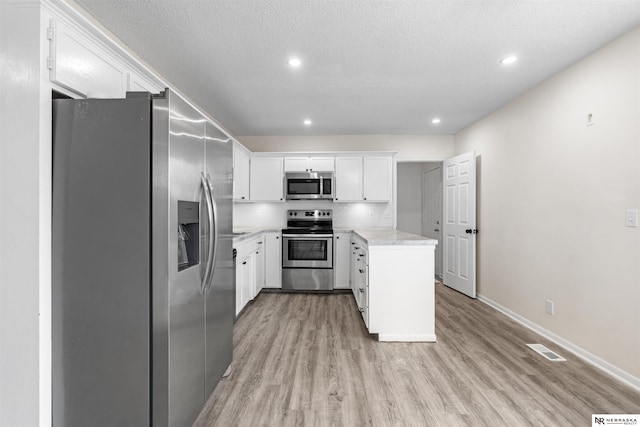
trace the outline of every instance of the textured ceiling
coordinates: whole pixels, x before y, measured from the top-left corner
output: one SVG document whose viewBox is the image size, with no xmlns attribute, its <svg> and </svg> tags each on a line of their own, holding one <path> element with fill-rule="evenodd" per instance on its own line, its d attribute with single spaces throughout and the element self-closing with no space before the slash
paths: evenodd
<svg viewBox="0 0 640 427">
<path fill-rule="evenodd" d="M 84 9 L 185 94 L 236 135 L 373 134 L 453 134 L 596 49 L 640 24 L 640 0 L 241 0 L 75 0 Z M 508 68 L 499 64 L 499 60 L 510 53 L 518 55 L 518 61 Z M 293 55 L 304 61 L 298 70 L 291 69 L 286 62 Z M 309 117 L 314 125 L 305 128 L 302 121 Z M 433 126 L 431 118 L 438 116 L 443 121 Z"/>
</svg>

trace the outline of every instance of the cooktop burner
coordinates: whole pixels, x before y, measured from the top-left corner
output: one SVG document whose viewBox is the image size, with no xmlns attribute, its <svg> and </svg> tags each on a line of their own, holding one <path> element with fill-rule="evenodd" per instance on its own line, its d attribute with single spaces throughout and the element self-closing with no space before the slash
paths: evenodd
<svg viewBox="0 0 640 427">
<path fill-rule="evenodd" d="M 287 210 L 287 228 L 283 229 L 283 233 L 292 234 L 333 234 L 332 215 L 332 210 Z"/>
</svg>

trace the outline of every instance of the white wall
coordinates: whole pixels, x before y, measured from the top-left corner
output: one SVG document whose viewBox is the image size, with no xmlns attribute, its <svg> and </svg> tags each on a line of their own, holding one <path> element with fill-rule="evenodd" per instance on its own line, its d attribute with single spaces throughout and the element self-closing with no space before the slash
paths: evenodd
<svg viewBox="0 0 640 427">
<path fill-rule="evenodd" d="M 484 296 L 634 376 L 640 386 L 640 228 L 625 228 L 625 208 L 640 209 L 640 27 L 589 56 L 454 136 L 456 153 L 474 150 L 479 157 L 478 182 L 478 291 Z M 545 299 L 554 300 L 556 313 L 552 316 L 545 313 Z M 588 113 L 593 113 L 594 126 L 586 126 Z M 523 60 L 518 66 L 528 66 Z"/>
<path fill-rule="evenodd" d="M 236 138 L 249 149 L 254 152 L 303 152 L 326 151 L 397 151 L 396 160 L 442 160 L 453 156 L 454 150 L 454 137 L 450 135 L 318 135 L 316 136 L 241 136 Z"/>
</svg>

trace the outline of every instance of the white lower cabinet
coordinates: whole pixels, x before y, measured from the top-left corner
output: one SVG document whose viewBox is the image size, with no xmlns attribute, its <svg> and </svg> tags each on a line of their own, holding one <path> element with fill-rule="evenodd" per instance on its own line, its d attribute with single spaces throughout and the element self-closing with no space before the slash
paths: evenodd
<svg viewBox="0 0 640 427">
<path fill-rule="evenodd" d="M 264 252 L 265 260 L 265 275 L 264 288 L 282 288 L 282 282 L 281 276 L 282 268 L 282 251 L 281 232 L 266 232 L 264 235 L 265 248 Z"/>
<path fill-rule="evenodd" d="M 262 236 L 255 242 L 255 282 L 251 299 L 254 299 L 260 292 L 264 288 L 265 282 L 265 252 L 264 237 Z"/>
<path fill-rule="evenodd" d="M 254 286 L 255 280 L 254 255 L 252 252 L 242 258 L 237 258 L 236 265 L 236 317 L 249 301 L 250 301 Z"/>
<path fill-rule="evenodd" d="M 238 243 L 234 245 L 237 252 L 236 259 L 236 316 L 244 308 L 249 301 L 253 300 L 264 286 L 265 270 L 265 260 L 264 239 L 263 235 L 259 235 L 259 237 Z"/>
<path fill-rule="evenodd" d="M 236 251 L 236 315 L 265 288 L 281 288 L 281 238 L 279 232 L 264 232 L 253 238 L 233 244 Z"/>
<path fill-rule="evenodd" d="M 336 232 L 334 238 L 334 289 L 350 289 L 350 270 L 351 248 L 350 240 L 351 234 L 350 232 Z"/>
<path fill-rule="evenodd" d="M 369 327 L 369 288 L 368 265 L 368 253 L 366 243 L 361 239 L 354 236 L 351 240 L 351 261 L 352 259 L 351 273 L 353 290 L 357 306 L 360 313 L 367 328 Z"/>
<path fill-rule="evenodd" d="M 351 282 L 356 303 L 369 333 L 378 335 L 378 341 L 436 342 L 435 327 L 434 259 L 435 245 L 395 244 L 375 243 L 369 244 L 355 230 L 351 239 Z"/>
</svg>

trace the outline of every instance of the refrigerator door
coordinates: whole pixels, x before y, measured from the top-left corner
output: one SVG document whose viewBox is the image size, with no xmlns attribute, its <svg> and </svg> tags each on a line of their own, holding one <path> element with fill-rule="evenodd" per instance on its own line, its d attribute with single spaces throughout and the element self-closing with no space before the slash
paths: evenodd
<svg viewBox="0 0 640 427">
<path fill-rule="evenodd" d="M 205 340 L 204 299 L 202 295 L 203 263 L 205 259 L 200 252 L 200 263 L 179 271 L 178 266 L 178 202 L 199 202 L 202 209 L 204 192 L 201 183 L 201 173 L 204 169 L 204 118 L 180 98 L 169 93 L 169 195 L 169 249 L 167 263 L 169 267 L 168 273 L 169 347 L 169 404 L 168 413 L 170 426 L 190 426 L 194 422 L 202 408 L 204 401 L 204 368 Z M 199 240 L 204 221 L 200 213 L 200 229 L 191 231 L 191 239 Z"/>
<path fill-rule="evenodd" d="M 53 110 L 52 303 L 52 407 L 53 427 L 113 426 L 148 426 L 150 403 L 150 251 L 150 150 L 151 114 L 149 96 L 129 100 L 54 100 Z"/>
<path fill-rule="evenodd" d="M 207 122 L 206 127 L 205 160 L 206 172 L 210 183 L 215 206 L 215 230 L 218 234 L 213 236 L 216 243 L 214 270 L 205 295 L 205 309 L 206 313 L 205 402 L 232 361 L 232 332 L 235 315 L 235 264 L 233 260 L 232 235 L 232 141 L 212 124 Z"/>
</svg>

